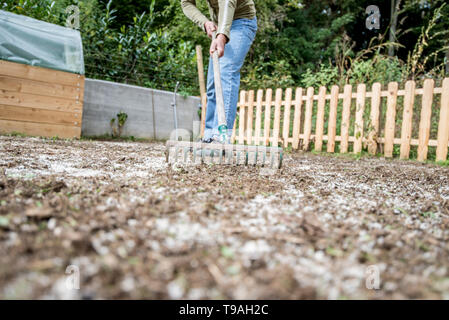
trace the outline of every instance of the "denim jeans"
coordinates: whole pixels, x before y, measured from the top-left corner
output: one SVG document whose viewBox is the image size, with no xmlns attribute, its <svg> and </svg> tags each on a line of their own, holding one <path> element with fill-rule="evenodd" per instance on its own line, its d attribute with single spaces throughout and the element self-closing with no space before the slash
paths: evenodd
<svg viewBox="0 0 449 320">
<path fill-rule="evenodd" d="M 230 41 L 226 44 L 224 55 L 220 60 L 220 66 L 223 95 L 227 124 L 230 138 L 234 124 L 239 96 L 240 80 L 240 71 L 243 65 L 246 56 L 254 40 L 257 30 L 257 18 L 251 19 L 238 19 L 233 21 L 230 36 Z M 207 108 L 204 139 L 208 139 L 218 135 L 218 114 L 216 111 L 216 97 L 214 81 L 214 76 L 212 56 L 209 61 L 207 81 Z"/>
</svg>

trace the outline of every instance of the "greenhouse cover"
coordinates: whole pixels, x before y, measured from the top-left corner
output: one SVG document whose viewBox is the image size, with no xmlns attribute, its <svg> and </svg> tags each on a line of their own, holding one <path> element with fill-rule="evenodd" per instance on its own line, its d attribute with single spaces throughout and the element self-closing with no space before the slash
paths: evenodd
<svg viewBox="0 0 449 320">
<path fill-rule="evenodd" d="M 84 74 L 84 65 L 82 41 L 79 31 L 69 28 L 63 27 L 23 16 L 0 10 L 0 59 L 18 63 L 47 68 L 79 74 Z"/>
</svg>

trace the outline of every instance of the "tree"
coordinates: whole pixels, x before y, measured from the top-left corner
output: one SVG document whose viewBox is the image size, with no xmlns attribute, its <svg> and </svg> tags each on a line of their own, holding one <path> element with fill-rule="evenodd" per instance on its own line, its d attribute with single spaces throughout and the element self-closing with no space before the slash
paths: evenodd
<svg viewBox="0 0 449 320">
<path fill-rule="evenodd" d="M 390 25 L 389 40 L 391 43 L 396 42 L 396 34 L 398 17 L 401 0 L 391 0 L 391 13 L 390 11 L 391 20 Z M 394 46 L 390 46 L 388 50 L 388 55 L 391 57 L 395 56 L 394 55 Z"/>
</svg>

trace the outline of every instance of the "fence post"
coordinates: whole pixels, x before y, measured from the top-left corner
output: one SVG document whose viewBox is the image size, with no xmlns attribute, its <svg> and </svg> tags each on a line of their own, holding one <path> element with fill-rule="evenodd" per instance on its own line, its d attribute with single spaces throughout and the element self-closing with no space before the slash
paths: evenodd
<svg viewBox="0 0 449 320">
<path fill-rule="evenodd" d="M 289 143 L 288 141 L 290 133 L 290 115 L 292 100 L 292 91 L 291 87 L 286 89 L 285 99 L 284 114 L 283 129 L 283 133 L 284 147 L 287 148 Z"/>
<path fill-rule="evenodd" d="M 296 88 L 295 99 L 295 110 L 294 114 L 293 133 L 293 149 L 298 149 L 299 147 L 300 125 L 301 117 L 302 99 L 302 95 L 303 89 L 301 88 Z"/>
<path fill-rule="evenodd" d="M 363 119 L 365 107 L 366 93 L 366 84 L 360 84 L 357 86 L 356 109 L 355 129 L 354 131 L 355 139 L 353 151 L 355 153 L 360 153 L 362 150 L 362 144 L 364 132 L 364 119 Z"/>
<path fill-rule="evenodd" d="M 385 134 L 385 138 L 384 151 L 385 157 L 392 157 L 393 155 L 394 140 L 395 134 L 395 128 L 396 110 L 398 87 L 398 82 L 390 82 L 388 86 L 387 111 L 386 115 Z"/>
<path fill-rule="evenodd" d="M 437 146 L 436 155 L 436 161 L 446 161 L 448 152 L 449 134 L 449 78 L 444 78 L 442 86 L 442 91 L 440 113 L 440 117 L 439 121 Z"/>
<path fill-rule="evenodd" d="M 377 151 L 377 145 L 379 134 L 379 120 L 380 114 L 381 92 L 381 83 L 374 83 L 372 87 L 371 107 L 370 116 L 370 130 L 368 140 L 368 151 L 370 155 L 375 155 Z"/>
<path fill-rule="evenodd" d="M 272 97 L 272 89 L 270 88 L 266 90 L 266 104 L 265 108 L 264 129 L 264 141 L 265 147 L 269 145 L 270 134 L 271 128 L 271 117 Z"/>
<path fill-rule="evenodd" d="M 350 112 L 352 100 L 352 86 L 348 84 L 349 85 L 345 85 L 344 90 L 343 106 L 342 115 L 341 132 L 341 136 L 340 153 L 347 153 L 348 151 L 349 132 L 350 118 Z"/>
<path fill-rule="evenodd" d="M 314 91 L 313 87 L 309 87 L 307 90 L 306 108 L 305 113 L 304 133 L 304 137 L 303 150 L 308 152 L 310 141 L 312 126 L 313 101 Z"/>
<path fill-rule="evenodd" d="M 402 124 L 401 138 L 400 157 L 402 159 L 408 159 L 410 154 L 410 146 L 412 134 L 412 130 L 413 110 L 415 98 L 415 81 L 410 80 L 406 82 L 405 87 L 404 106 Z"/>
<path fill-rule="evenodd" d="M 253 117 L 254 111 L 253 113 L 254 99 L 254 90 L 250 90 L 248 93 L 247 118 L 246 135 L 247 133 L 247 144 L 250 145 L 252 144 L 253 128 Z"/>
<path fill-rule="evenodd" d="M 275 112 L 274 116 L 273 133 L 273 142 L 272 146 L 273 146 L 277 147 L 279 143 L 280 127 L 281 112 L 282 98 L 282 89 L 278 88 L 276 91 L 275 98 Z"/>
<path fill-rule="evenodd" d="M 259 89 L 257 92 L 256 112 L 255 132 L 255 143 L 256 145 L 260 145 L 261 131 L 261 122 L 262 108 L 263 94 L 263 90 Z"/>
<path fill-rule="evenodd" d="M 243 89 L 240 93 L 240 100 L 239 119 L 239 144 L 244 144 L 245 138 L 244 133 L 245 135 L 245 107 L 246 93 Z"/>
<path fill-rule="evenodd" d="M 236 127 L 237 117 L 234 122 L 232 133 L 231 138 L 231 144 L 234 144 L 236 139 Z"/>
<path fill-rule="evenodd" d="M 327 152 L 333 153 L 335 150 L 336 127 L 338 102 L 339 88 L 339 87 L 335 85 L 331 88 L 330 108 L 329 112 L 328 133 L 328 137 Z"/>
<path fill-rule="evenodd" d="M 324 130 L 324 115 L 325 111 L 326 95 L 326 87 L 322 85 L 319 89 L 318 101 L 317 108 L 317 114 L 315 140 L 315 151 L 317 151 L 321 152 L 322 150 L 322 146 Z"/>
<path fill-rule="evenodd" d="M 434 81 L 433 79 L 426 79 L 424 82 L 422 102 L 421 116 L 419 128 L 419 140 L 417 161 L 423 161 L 427 160 L 428 146 L 429 139 L 430 135 L 431 115 L 432 105 L 433 101 Z"/>
</svg>

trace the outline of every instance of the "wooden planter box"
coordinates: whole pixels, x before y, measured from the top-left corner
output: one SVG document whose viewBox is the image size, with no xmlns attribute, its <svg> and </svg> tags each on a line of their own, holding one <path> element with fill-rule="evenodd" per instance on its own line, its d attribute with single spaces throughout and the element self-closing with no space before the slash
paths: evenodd
<svg viewBox="0 0 449 320">
<path fill-rule="evenodd" d="M 0 60 L 0 133 L 18 133 L 35 136 L 66 138 L 80 138 L 81 132 L 85 77 L 77 74 L 59 71 Z"/>
</svg>

